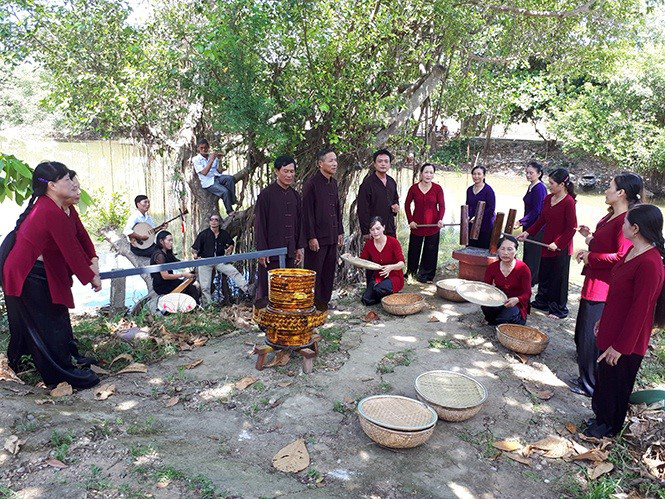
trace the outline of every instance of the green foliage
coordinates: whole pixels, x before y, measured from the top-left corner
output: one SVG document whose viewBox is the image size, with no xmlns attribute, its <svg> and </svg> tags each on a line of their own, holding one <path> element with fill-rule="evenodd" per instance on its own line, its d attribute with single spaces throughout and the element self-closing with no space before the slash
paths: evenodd
<svg viewBox="0 0 665 499">
<path fill-rule="evenodd" d="M 74 434 L 69 432 L 65 432 L 61 433 L 57 431 L 53 431 L 51 437 L 51 445 L 54 451 L 55 458 L 64 463 L 67 463 L 68 454 L 70 447 L 73 442 L 74 438 Z"/>
<path fill-rule="evenodd" d="M 7 198 L 16 202 L 19 206 L 32 195 L 32 171 L 28 165 L 24 162 L 11 155 L 0 153 L 0 204 Z"/>
<path fill-rule="evenodd" d="M 102 231 L 107 230 L 122 230 L 130 214 L 130 209 L 127 203 L 124 201 L 122 193 L 116 192 L 109 194 L 102 188 L 94 192 L 94 202 L 88 197 L 91 201 L 91 205 L 85 212 L 83 219 L 90 233 L 94 235 L 99 241 L 103 241 Z M 83 192 L 80 203 L 83 204 Z"/>
</svg>

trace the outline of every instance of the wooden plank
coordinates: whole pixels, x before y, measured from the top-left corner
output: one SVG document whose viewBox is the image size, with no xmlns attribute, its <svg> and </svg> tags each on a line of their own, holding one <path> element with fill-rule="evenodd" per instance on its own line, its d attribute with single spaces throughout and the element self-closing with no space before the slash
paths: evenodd
<svg viewBox="0 0 665 499">
<path fill-rule="evenodd" d="M 467 205 L 461 205 L 460 226 L 460 245 L 466 247 L 469 243 L 468 207 Z"/>
<path fill-rule="evenodd" d="M 507 220 L 505 226 L 504 233 L 506 233 L 512 235 L 513 231 L 513 227 L 515 222 L 516 217 L 516 213 L 517 213 L 515 209 L 510 209 L 508 215 Z"/>
<path fill-rule="evenodd" d="M 497 213 L 490 240 L 490 246 L 489 248 L 490 254 L 496 254 L 498 247 L 498 242 L 502 234 L 502 228 L 505 215 L 504 213 Z"/>
<path fill-rule="evenodd" d="M 483 201 L 478 201 L 476 209 L 476 214 L 474 218 L 474 222 L 471 229 L 470 236 L 471 239 L 477 240 L 479 236 L 480 231 L 484 213 L 486 203 Z"/>
</svg>

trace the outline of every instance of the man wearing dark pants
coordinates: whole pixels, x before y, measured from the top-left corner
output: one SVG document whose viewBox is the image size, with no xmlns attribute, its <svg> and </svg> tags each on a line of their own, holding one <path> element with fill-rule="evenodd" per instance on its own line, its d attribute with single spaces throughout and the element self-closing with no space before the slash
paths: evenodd
<svg viewBox="0 0 665 499">
<path fill-rule="evenodd" d="M 192 159 L 192 163 L 198 175 L 202 188 L 222 199 L 227 215 L 231 215 L 234 211 L 233 207 L 237 202 L 235 190 L 235 182 L 233 176 L 224 174 L 219 169 L 220 163 L 216 153 L 211 151 L 207 139 L 200 139 L 197 143 L 197 150 L 199 154 Z"/>
<path fill-rule="evenodd" d="M 255 235 L 256 247 L 258 251 L 283 247 L 287 247 L 286 268 L 292 268 L 301 264 L 304 257 L 304 247 L 305 243 L 301 228 L 302 222 L 302 208 L 301 197 L 292 187 L 295 177 L 295 159 L 290 156 L 281 156 L 275 160 L 274 165 L 276 177 L 275 182 L 262 190 L 258 197 L 255 207 Z M 279 258 L 275 256 L 268 258 L 264 257 L 259 259 L 258 272 L 258 285 L 256 290 L 255 307 L 262 308 L 268 305 L 268 270 L 279 268 Z"/>
<path fill-rule="evenodd" d="M 337 169 L 337 155 L 332 149 L 325 149 L 317 154 L 317 163 L 319 170 L 305 185 L 303 189 L 303 219 L 304 235 L 308 245 L 305 251 L 305 268 L 316 271 L 315 300 L 315 305 L 318 310 L 327 310 L 331 297 L 333 289 L 337 256 L 337 248 L 343 246 L 343 227 L 337 182 L 333 177 Z"/>
</svg>

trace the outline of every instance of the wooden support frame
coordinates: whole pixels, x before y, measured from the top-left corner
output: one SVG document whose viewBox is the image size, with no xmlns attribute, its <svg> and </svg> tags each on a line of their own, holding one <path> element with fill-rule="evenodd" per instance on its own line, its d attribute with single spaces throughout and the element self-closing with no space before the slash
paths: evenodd
<svg viewBox="0 0 665 499">
<path fill-rule="evenodd" d="M 486 203 L 483 201 L 479 201 L 477 205 L 476 212 L 474 218 L 474 222 L 471 229 L 470 234 L 470 238 L 476 240 L 478 239 L 484 214 L 485 208 Z"/>
<path fill-rule="evenodd" d="M 498 242 L 501 236 L 502 232 L 502 228 L 504 220 L 505 214 L 503 213 L 497 213 L 490 240 L 490 245 L 489 250 L 490 254 L 496 254 L 498 247 Z"/>
</svg>

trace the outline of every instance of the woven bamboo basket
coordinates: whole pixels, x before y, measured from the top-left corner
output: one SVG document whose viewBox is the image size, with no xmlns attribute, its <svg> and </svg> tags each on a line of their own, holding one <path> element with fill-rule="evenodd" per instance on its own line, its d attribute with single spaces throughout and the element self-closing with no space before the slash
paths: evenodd
<svg viewBox="0 0 665 499">
<path fill-rule="evenodd" d="M 307 311 L 314 306 L 314 291 L 316 276 L 316 272 L 311 270 L 303 269 L 282 268 L 268 271 L 269 277 L 269 301 L 276 309 L 288 311 Z"/>
<path fill-rule="evenodd" d="M 549 337 L 544 333 L 534 328 L 522 325 L 506 324 L 497 325 L 497 336 L 501 344 L 508 349 L 518 353 L 529 355 L 536 355 L 542 353 L 549 343 Z"/>
<path fill-rule="evenodd" d="M 313 329 L 322 325 L 327 318 L 327 311 L 320 311 L 312 310 L 311 314 L 307 315 L 296 315 L 276 312 L 264 307 L 264 309 L 255 309 L 253 317 L 256 322 L 265 327 L 267 339 L 272 343 L 287 346 L 294 347 L 306 345 L 310 343 Z"/>
<path fill-rule="evenodd" d="M 412 448 L 420 445 L 426 442 L 432 435 L 436 426 L 436 422 L 429 428 L 418 431 L 403 431 L 386 428 L 377 425 L 368 420 L 361 415 L 359 419 L 362 429 L 368 437 L 378 444 L 384 447 L 399 449 Z"/>
<path fill-rule="evenodd" d="M 436 292 L 438 296 L 449 301 L 456 302 L 466 302 L 466 300 L 459 295 L 456 291 L 456 287 L 461 284 L 467 281 L 463 279 L 452 278 L 448 279 L 439 280 L 436 284 L 437 291 Z"/>
<path fill-rule="evenodd" d="M 360 416 L 381 427 L 401 431 L 419 431 L 427 429 L 437 422 L 437 415 L 429 406 L 415 399 L 394 395 L 376 395 L 362 399 L 358 404 L 358 411 Z"/>
<path fill-rule="evenodd" d="M 415 314 L 424 309 L 426 304 L 423 297 L 419 294 L 415 293 L 398 293 L 386 296 L 380 300 L 385 311 L 393 315 L 403 316 Z"/>
<path fill-rule="evenodd" d="M 450 371 L 439 370 L 424 373 L 418 376 L 415 381 L 415 388 L 419 398 L 433 407 L 440 419 L 451 422 L 460 422 L 469 419 L 477 414 L 487 398 L 487 390 L 481 383 L 473 378 L 463 374 Z"/>
</svg>

